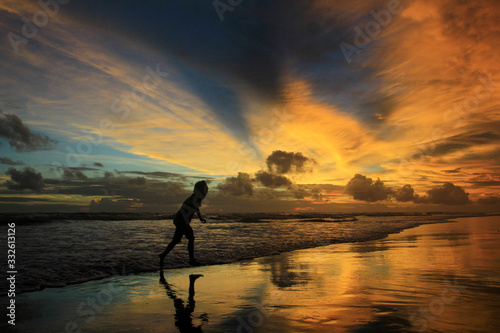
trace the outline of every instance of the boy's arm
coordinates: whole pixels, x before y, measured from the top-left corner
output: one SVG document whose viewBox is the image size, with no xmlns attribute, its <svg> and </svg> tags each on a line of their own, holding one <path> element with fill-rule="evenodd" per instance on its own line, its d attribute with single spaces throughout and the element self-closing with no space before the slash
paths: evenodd
<svg viewBox="0 0 500 333">
<path fill-rule="evenodd" d="M 198 217 L 202 223 L 206 223 L 206 219 L 202 218 L 201 213 L 199 209 L 197 209 L 196 212 L 198 216 Z"/>
</svg>

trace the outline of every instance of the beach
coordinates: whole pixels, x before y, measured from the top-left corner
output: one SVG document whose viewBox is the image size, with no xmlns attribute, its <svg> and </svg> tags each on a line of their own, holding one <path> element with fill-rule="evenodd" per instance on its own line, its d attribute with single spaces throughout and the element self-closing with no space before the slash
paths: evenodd
<svg viewBox="0 0 500 333">
<path fill-rule="evenodd" d="M 5 317 L 1 329 L 15 332 L 248 332 L 496 332 L 500 322 L 500 216 L 462 218 L 446 223 L 425 224 L 390 235 L 383 239 L 337 244 L 288 252 L 225 264 L 197 267 L 165 269 L 163 276 L 158 272 L 112 276 L 107 278 L 63 287 L 23 293 L 16 296 L 16 326 L 7 325 Z"/>
</svg>

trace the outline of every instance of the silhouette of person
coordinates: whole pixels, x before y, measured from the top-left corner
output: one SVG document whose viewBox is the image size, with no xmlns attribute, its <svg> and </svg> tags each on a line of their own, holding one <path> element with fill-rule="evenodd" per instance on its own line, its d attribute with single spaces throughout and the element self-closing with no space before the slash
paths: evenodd
<svg viewBox="0 0 500 333">
<path fill-rule="evenodd" d="M 194 257 L 194 236 L 192 227 L 190 225 L 191 220 L 195 212 L 202 223 L 206 223 L 206 221 L 201 215 L 200 210 L 201 202 L 206 196 L 208 192 L 208 187 L 206 181 L 200 181 L 195 184 L 193 194 L 186 199 L 175 216 L 173 222 L 176 227 L 174 235 L 167 247 L 159 256 L 160 260 L 160 270 L 163 266 L 164 258 L 181 240 L 183 235 L 188 239 L 189 263 L 192 266 L 197 266 L 201 265 Z"/>
<path fill-rule="evenodd" d="M 189 277 L 190 281 L 189 290 L 188 302 L 186 306 L 184 305 L 184 301 L 176 295 L 164 277 L 163 270 L 160 270 L 160 283 L 164 284 L 166 291 L 167 295 L 174 301 L 174 306 L 176 310 L 175 319 L 175 325 L 179 330 L 181 332 L 202 332 L 202 325 L 194 326 L 192 322 L 193 319 L 192 314 L 194 311 L 195 305 L 194 294 L 195 294 L 194 287 L 195 280 L 204 275 L 198 274 L 191 274 Z M 208 321 L 207 313 L 201 315 L 202 321 L 204 322 Z"/>
</svg>

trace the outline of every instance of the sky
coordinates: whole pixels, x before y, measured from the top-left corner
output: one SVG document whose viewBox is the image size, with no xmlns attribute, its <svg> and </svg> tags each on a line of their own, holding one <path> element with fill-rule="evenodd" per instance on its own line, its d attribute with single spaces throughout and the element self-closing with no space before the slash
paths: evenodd
<svg viewBox="0 0 500 333">
<path fill-rule="evenodd" d="M 427 211 L 492 212 L 500 210 L 500 5 L 496 0 L 472 1 L 430 0 L 268 1 L 256 0 L 174 1 L 132 1 L 75 0 L 5 1 L 0 2 L 0 211 L 11 212 L 175 212 L 197 181 L 207 180 L 210 190 L 202 209 L 208 212 L 423 212 Z"/>
</svg>

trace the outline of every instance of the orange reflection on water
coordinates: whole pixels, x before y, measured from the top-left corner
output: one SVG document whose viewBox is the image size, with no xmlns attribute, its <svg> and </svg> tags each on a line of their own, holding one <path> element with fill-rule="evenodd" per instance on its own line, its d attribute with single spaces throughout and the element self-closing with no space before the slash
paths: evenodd
<svg viewBox="0 0 500 333">
<path fill-rule="evenodd" d="M 162 279 L 155 273 L 117 277 L 64 288 L 56 291 L 47 290 L 18 297 L 19 305 L 27 296 L 30 304 L 50 304 L 20 320 L 21 330 L 41 325 L 59 331 L 65 322 L 75 321 L 83 331 L 178 332 L 183 327 L 200 328 L 206 332 L 344 332 L 375 331 L 385 332 L 454 331 L 495 332 L 499 325 L 500 283 L 500 219 L 496 217 L 462 219 L 458 222 L 424 225 L 375 241 L 339 244 L 297 251 L 230 264 L 166 270 Z M 92 320 L 74 313 L 82 301 L 96 296 L 105 289 L 110 280 L 122 290 L 104 303 Z M 203 274 L 192 282 L 192 274 Z"/>
</svg>

